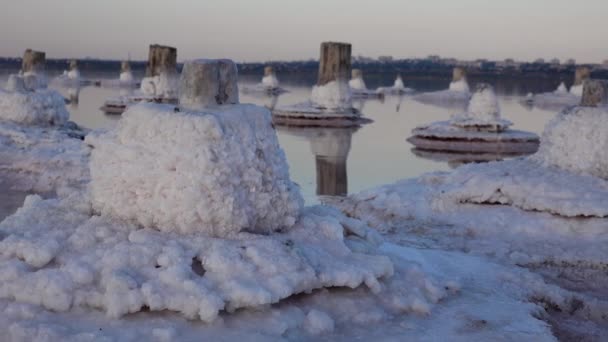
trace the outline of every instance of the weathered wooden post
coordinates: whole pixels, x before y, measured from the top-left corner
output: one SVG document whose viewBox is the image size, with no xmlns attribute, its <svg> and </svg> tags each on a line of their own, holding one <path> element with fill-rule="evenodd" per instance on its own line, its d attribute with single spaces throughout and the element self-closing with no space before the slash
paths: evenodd
<svg viewBox="0 0 608 342">
<path fill-rule="evenodd" d="M 78 64 L 77 60 L 73 59 L 71 60 L 70 60 L 68 69 L 69 71 L 73 71 L 78 69 Z"/>
<path fill-rule="evenodd" d="M 466 70 L 463 68 L 459 67 L 455 67 L 453 68 L 452 77 L 452 82 L 456 82 L 466 79 Z"/>
<path fill-rule="evenodd" d="M 179 104 L 181 108 L 192 110 L 199 110 L 209 106 L 229 104 L 238 104 L 239 102 L 237 81 L 238 75 L 236 64 L 231 60 L 225 59 L 200 59 L 186 62 L 183 68 L 179 88 Z"/>
<path fill-rule="evenodd" d="M 149 55 L 147 67 L 146 72 L 146 77 L 150 77 L 159 76 L 164 72 L 172 73 L 176 72 L 177 62 L 177 49 L 173 47 L 158 45 L 159 44 L 154 44 L 149 46 Z"/>
<path fill-rule="evenodd" d="M 22 70 L 21 70 L 24 80 L 25 88 L 29 90 L 33 90 L 46 87 L 46 81 L 45 68 L 46 58 L 44 52 L 36 51 L 29 49 L 24 52 L 22 63 Z"/>
<path fill-rule="evenodd" d="M 579 86 L 583 84 L 585 80 L 589 78 L 591 73 L 589 67 L 584 66 L 580 66 L 575 69 L 574 87 L 575 86 Z"/>
<path fill-rule="evenodd" d="M 313 89 L 311 99 L 316 107 L 334 112 L 343 112 L 352 111 L 351 95 L 348 83 L 348 78 L 351 72 L 351 45 L 346 43 L 328 42 L 321 43 L 320 56 L 320 61 L 317 85 Z"/>
<path fill-rule="evenodd" d="M 325 42 L 321 43 L 320 60 L 317 86 L 323 86 L 333 81 L 341 81 L 346 82 L 351 71 L 351 44 L 335 42 Z"/>
<path fill-rule="evenodd" d="M 363 75 L 363 74 L 361 69 L 352 69 L 351 75 L 351 79 L 362 79 Z"/>
<path fill-rule="evenodd" d="M 604 105 L 608 105 L 608 81 L 604 80 L 597 80 L 589 79 L 584 82 L 583 87 L 583 91 L 580 106 L 595 107 Z"/>
<path fill-rule="evenodd" d="M 46 64 L 45 52 L 35 51 L 31 49 L 27 49 L 24 53 L 22 61 L 22 67 L 21 71 L 25 74 L 30 73 L 39 74 L 43 74 L 45 71 L 45 62 Z"/>
<path fill-rule="evenodd" d="M 130 63 L 127 61 L 122 61 L 121 64 L 121 73 L 130 72 L 131 70 Z"/>
<path fill-rule="evenodd" d="M 264 75 L 265 77 L 270 76 L 272 76 L 274 73 L 273 67 L 271 66 L 265 66 L 264 71 Z"/>
</svg>

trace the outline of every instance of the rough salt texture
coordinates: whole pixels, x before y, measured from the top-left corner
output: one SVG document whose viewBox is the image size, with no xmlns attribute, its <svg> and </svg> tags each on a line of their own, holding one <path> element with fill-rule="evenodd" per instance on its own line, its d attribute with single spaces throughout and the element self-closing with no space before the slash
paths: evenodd
<svg viewBox="0 0 608 342">
<path fill-rule="evenodd" d="M 64 186 L 81 187 L 89 180 L 88 162 L 89 150 L 82 142 L 81 137 L 85 132 L 64 127 L 59 128 L 28 126 L 6 122 L 0 122 L 0 186 L 7 186 L 12 189 L 22 191 L 31 191 L 43 193 L 52 192 Z"/>
<path fill-rule="evenodd" d="M 459 127 L 477 127 L 492 131 L 502 131 L 513 124 L 509 121 L 501 119 L 501 115 L 498 100 L 491 86 L 484 84 L 479 85 L 469 102 L 466 112 L 453 115 L 450 121 L 452 125 Z"/>
<path fill-rule="evenodd" d="M 542 143 L 538 153 L 532 158 L 546 165 L 553 166 L 576 173 L 580 173 L 608 179 L 608 112 L 607 108 L 575 107 L 562 111 L 547 124 L 541 139 Z"/>
<path fill-rule="evenodd" d="M 167 72 L 163 72 L 158 76 L 148 77 L 144 77 L 141 82 L 140 89 L 143 95 L 148 96 L 162 98 L 176 98 L 178 93 L 178 89 L 179 77 L 177 74 Z"/>
<path fill-rule="evenodd" d="M 322 108 L 340 110 L 352 108 L 352 97 L 349 85 L 345 82 L 339 81 L 332 81 L 324 85 L 319 86 L 317 85 L 313 87 L 311 99 L 314 104 Z"/>
<path fill-rule="evenodd" d="M 202 232 L 217 236 L 223 236 L 241 231 L 268 232 L 292 226 L 295 222 L 303 204 L 299 189 L 289 178 L 288 167 L 272 126 L 270 114 L 267 109 L 251 105 L 223 105 L 210 112 L 175 112 L 174 107 L 167 105 L 141 104 L 129 108 L 123 115 L 115 130 L 98 136 L 88 136 L 86 142 L 94 147 L 91 158 L 91 188 L 94 209 L 103 214 L 131 220 L 145 226 L 173 232 Z"/>
<path fill-rule="evenodd" d="M 24 91 L 23 85 L 23 81 L 19 81 L 18 77 L 12 76 L 8 86 L 13 89 L 6 91 L 0 89 L 0 120 L 13 122 L 26 125 L 56 126 L 60 126 L 66 123 L 69 118 L 69 114 L 66 108 L 64 99 L 58 92 L 51 90 L 41 89 L 34 91 Z"/>
<path fill-rule="evenodd" d="M 138 227 L 110 216 L 91 216 L 92 209 L 86 193 L 74 192 L 61 199 L 42 200 L 39 196 L 29 196 L 21 209 L 0 224 L 3 239 L 0 243 L 0 297 L 22 303 L 38 305 L 52 311 L 63 312 L 79 307 L 100 309 L 113 318 L 144 310 L 177 312 L 188 318 L 211 322 L 223 311 L 233 311 L 240 308 L 259 307 L 277 302 L 291 295 L 323 287 L 343 286 L 353 288 L 364 284 L 376 293 L 383 289 L 377 279 L 393 275 L 392 262 L 386 257 L 353 252 L 347 247 L 345 235 L 356 235 L 359 247 L 372 246 L 379 241 L 373 231 L 356 221 L 322 207 L 308 209 L 298 224 L 289 233 L 266 235 L 241 234 L 230 239 L 216 239 L 200 234 L 184 235 L 163 233 L 156 230 Z"/>
<path fill-rule="evenodd" d="M 361 76 L 349 80 L 349 87 L 354 90 L 367 90 L 366 84 Z"/>
</svg>

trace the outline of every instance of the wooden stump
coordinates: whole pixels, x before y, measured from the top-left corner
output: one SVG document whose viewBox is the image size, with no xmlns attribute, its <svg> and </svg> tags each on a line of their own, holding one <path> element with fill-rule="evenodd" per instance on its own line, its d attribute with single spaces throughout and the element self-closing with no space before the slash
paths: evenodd
<svg viewBox="0 0 608 342">
<path fill-rule="evenodd" d="M 595 107 L 608 104 L 608 80 L 593 80 L 589 79 L 584 82 L 583 91 L 580 106 Z"/>
<path fill-rule="evenodd" d="M 172 47 L 158 45 L 154 44 L 149 46 L 149 55 L 147 67 L 146 72 L 146 77 L 160 76 L 162 72 L 174 73 L 176 72 L 177 62 L 177 52 L 176 48 Z"/>
<path fill-rule="evenodd" d="M 270 76 L 274 74 L 273 67 L 271 66 L 266 66 L 264 69 L 264 76 Z"/>
<path fill-rule="evenodd" d="M 322 86 L 333 81 L 347 81 L 351 70 L 351 44 L 346 43 L 328 42 L 321 43 L 320 56 L 320 61 L 317 86 Z"/>
<path fill-rule="evenodd" d="M 127 61 L 122 61 L 121 64 L 121 73 L 126 72 L 132 71 L 131 70 L 130 63 Z"/>
<path fill-rule="evenodd" d="M 452 82 L 457 82 L 462 80 L 466 78 L 466 71 L 464 68 L 458 67 L 454 67 L 453 69 L 452 78 Z"/>
<path fill-rule="evenodd" d="M 582 85 L 585 80 L 589 79 L 591 73 L 589 68 L 585 66 L 581 66 L 576 68 L 575 73 L 574 86 Z"/>
<path fill-rule="evenodd" d="M 71 70 L 70 71 L 78 69 L 78 64 L 77 60 L 73 59 L 74 60 L 71 60 L 69 64 L 69 69 L 67 70 Z"/>
<path fill-rule="evenodd" d="M 46 61 L 45 56 L 45 52 L 35 51 L 28 48 L 24 53 L 22 63 L 22 73 L 43 73 L 45 70 L 45 63 Z"/>
<path fill-rule="evenodd" d="M 362 77 L 363 74 L 361 69 L 352 69 L 351 75 L 351 79 L 363 78 Z"/>
<path fill-rule="evenodd" d="M 180 107 L 192 110 L 199 110 L 208 106 L 228 104 L 239 104 L 237 80 L 238 82 L 238 74 L 236 65 L 232 60 L 224 59 L 217 60 L 199 60 L 189 61 L 184 64 L 180 81 L 179 92 L 179 101 Z"/>
</svg>

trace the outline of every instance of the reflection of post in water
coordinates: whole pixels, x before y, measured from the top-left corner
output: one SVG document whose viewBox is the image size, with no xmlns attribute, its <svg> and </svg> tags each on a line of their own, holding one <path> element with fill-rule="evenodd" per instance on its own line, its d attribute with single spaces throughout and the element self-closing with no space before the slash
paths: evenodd
<svg viewBox="0 0 608 342">
<path fill-rule="evenodd" d="M 316 162 L 316 174 L 317 186 L 316 191 L 317 195 L 345 196 L 348 192 L 348 186 L 346 162 L 346 158 L 337 158 L 321 156 L 316 156 L 315 160 Z"/>
<path fill-rule="evenodd" d="M 78 107 L 80 90 L 80 86 L 78 86 L 68 87 L 67 91 L 69 103 L 71 107 L 76 108 Z"/>
<path fill-rule="evenodd" d="M 347 161 L 351 146 L 352 135 L 357 128 L 309 128 L 309 130 L 315 130 L 309 136 L 312 152 L 315 156 L 316 170 L 317 195 L 340 196 L 345 196 L 348 192 Z"/>
</svg>

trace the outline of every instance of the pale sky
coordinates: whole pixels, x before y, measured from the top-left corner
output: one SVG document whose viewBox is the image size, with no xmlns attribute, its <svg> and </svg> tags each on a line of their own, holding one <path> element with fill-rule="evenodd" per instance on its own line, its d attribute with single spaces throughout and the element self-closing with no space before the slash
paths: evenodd
<svg viewBox="0 0 608 342">
<path fill-rule="evenodd" d="M 532 60 L 538 58 L 574 58 L 579 62 L 600 62 L 608 58 L 607 32 L 608 0 L 306 0 L 12 0 L 0 0 L 0 56 L 20 56 L 26 48 L 46 51 L 49 58 L 71 57 L 78 58 L 91 57 L 121 59 L 145 59 L 149 43 L 158 43 L 177 47 L 179 61 L 203 57 L 214 58 L 225 57 L 239 61 L 298 60 L 318 57 L 319 42 L 333 40 L 353 43 L 353 54 L 366 56 L 391 55 L 396 58 L 423 57 L 432 54 L 463 59 L 479 58 Z"/>
</svg>

